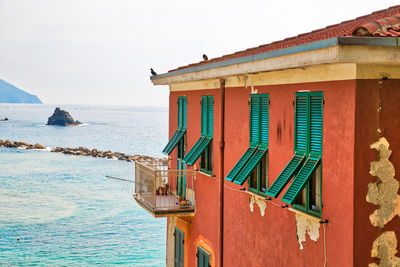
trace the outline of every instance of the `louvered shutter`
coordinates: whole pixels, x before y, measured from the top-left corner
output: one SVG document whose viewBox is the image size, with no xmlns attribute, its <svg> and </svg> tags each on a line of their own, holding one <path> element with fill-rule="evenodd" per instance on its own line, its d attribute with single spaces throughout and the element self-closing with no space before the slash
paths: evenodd
<svg viewBox="0 0 400 267">
<path fill-rule="evenodd" d="M 303 92 L 299 93 L 296 93 L 295 110 L 295 151 L 302 154 L 307 153 L 308 127 L 308 93 Z"/>
<path fill-rule="evenodd" d="M 256 166 L 265 154 L 267 150 L 265 149 L 260 148 L 255 152 L 247 162 L 246 164 L 238 174 L 235 179 L 234 182 L 238 184 L 243 185 L 244 183 L 247 179 Z"/>
<path fill-rule="evenodd" d="M 210 254 L 200 247 L 198 245 L 197 250 L 197 266 L 200 267 L 209 267 L 209 262 Z"/>
<path fill-rule="evenodd" d="M 323 110 L 323 97 L 322 92 L 312 92 L 310 96 L 310 153 L 314 155 L 322 155 L 322 144 Z"/>
<path fill-rule="evenodd" d="M 211 141 L 212 139 L 205 137 L 200 137 L 200 138 L 195 144 L 185 157 L 182 161 L 189 165 L 193 165 L 197 160 Z"/>
<path fill-rule="evenodd" d="M 260 145 L 264 147 L 268 147 L 269 131 L 269 99 L 268 95 L 260 95 Z"/>
<path fill-rule="evenodd" d="M 183 122 L 182 118 L 183 114 L 182 105 L 182 101 L 181 97 L 178 97 L 178 129 L 181 129 L 183 126 Z"/>
<path fill-rule="evenodd" d="M 213 125 L 214 107 L 214 100 L 213 96 L 208 96 L 207 99 L 207 136 L 211 138 L 213 137 Z"/>
<path fill-rule="evenodd" d="M 305 154 L 295 154 L 291 160 L 286 166 L 274 182 L 268 189 L 266 193 L 266 194 L 275 198 L 279 195 L 291 178 L 299 169 L 301 165 L 305 158 Z"/>
<path fill-rule="evenodd" d="M 175 235 L 174 258 L 175 267 L 183 267 L 184 261 L 184 233 L 180 230 L 177 228 L 175 228 Z"/>
<path fill-rule="evenodd" d="M 307 160 L 303 166 L 293 180 L 288 189 L 283 196 L 281 200 L 289 204 L 293 204 L 297 198 L 299 194 L 303 189 L 306 184 L 309 180 L 312 174 L 318 166 L 320 162 L 320 158 L 311 156 Z"/>
<path fill-rule="evenodd" d="M 208 110 L 207 106 L 208 106 L 207 96 L 202 96 L 201 105 L 201 136 L 206 136 L 207 134 L 207 116 Z"/>
<path fill-rule="evenodd" d="M 229 180 L 230 181 L 234 181 L 236 177 L 254 153 L 256 151 L 256 147 L 252 146 L 247 149 L 247 150 L 242 156 L 236 164 L 229 173 L 225 179 Z"/>
<path fill-rule="evenodd" d="M 164 148 L 162 152 L 165 154 L 169 155 L 172 151 L 177 145 L 181 139 L 184 135 L 186 131 L 186 129 L 178 129 L 174 134 L 173 136 L 167 144 L 165 148 Z"/>
<path fill-rule="evenodd" d="M 260 119 L 260 105 L 259 96 L 257 95 L 251 95 L 250 98 L 250 145 L 258 145 L 260 141 L 260 134 L 259 136 L 260 127 L 259 123 Z"/>
</svg>

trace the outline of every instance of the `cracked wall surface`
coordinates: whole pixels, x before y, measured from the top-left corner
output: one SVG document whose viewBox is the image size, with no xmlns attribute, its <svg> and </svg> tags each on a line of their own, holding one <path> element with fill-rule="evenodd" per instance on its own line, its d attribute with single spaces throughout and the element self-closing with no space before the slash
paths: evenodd
<svg viewBox="0 0 400 267">
<path fill-rule="evenodd" d="M 400 216 L 400 197 L 397 193 L 399 189 L 399 182 L 394 178 L 395 174 L 395 170 L 393 165 L 389 160 L 392 152 L 389 148 L 389 142 L 383 137 L 369 147 L 372 149 L 376 149 L 379 154 L 379 160 L 375 161 L 370 164 L 370 174 L 377 177 L 377 181 L 369 184 L 366 199 L 369 202 L 379 206 L 370 216 L 370 221 L 373 226 L 382 228 L 397 215 Z"/>
<path fill-rule="evenodd" d="M 303 249 L 303 244 L 301 244 L 306 242 L 306 234 L 307 232 L 310 238 L 310 239 L 316 242 L 319 238 L 319 229 L 320 225 L 319 220 L 317 220 L 308 216 L 298 213 L 296 213 L 295 216 L 297 233 L 297 237 L 300 247 L 300 249 Z"/>
<path fill-rule="evenodd" d="M 400 258 L 395 256 L 397 252 L 397 239 L 394 231 L 386 231 L 379 236 L 374 242 L 371 252 L 371 257 L 380 259 L 380 263 L 379 265 L 375 263 L 369 264 L 369 267 L 396 267 L 400 266 Z"/>
<path fill-rule="evenodd" d="M 250 200 L 250 204 L 249 204 L 251 212 L 255 211 L 254 210 L 254 203 L 255 203 L 259 206 L 260 210 L 261 216 L 264 216 L 265 214 L 266 204 L 264 200 L 264 198 L 254 195 L 251 195 Z"/>
</svg>

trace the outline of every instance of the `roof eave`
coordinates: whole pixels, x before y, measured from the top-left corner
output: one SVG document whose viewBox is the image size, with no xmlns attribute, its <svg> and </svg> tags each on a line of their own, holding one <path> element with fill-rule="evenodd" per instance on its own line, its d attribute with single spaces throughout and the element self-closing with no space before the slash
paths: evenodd
<svg viewBox="0 0 400 267">
<path fill-rule="evenodd" d="M 400 47 L 400 38 L 394 37 L 335 37 L 333 38 L 286 48 L 264 53 L 257 54 L 249 56 L 241 57 L 223 61 L 212 63 L 184 69 L 180 69 L 170 72 L 152 76 L 150 78 L 154 85 L 163 85 L 170 84 L 172 76 L 176 76 L 225 67 L 238 64 L 251 63 L 256 61 L 270 59 L 276 57 L 311 51 L 314 50 L 338 46 L 367 46 Z"/>
</svg>

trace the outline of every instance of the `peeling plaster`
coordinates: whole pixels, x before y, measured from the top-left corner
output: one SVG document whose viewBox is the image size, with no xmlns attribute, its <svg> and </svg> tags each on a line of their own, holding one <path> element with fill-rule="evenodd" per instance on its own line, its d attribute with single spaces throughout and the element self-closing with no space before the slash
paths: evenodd
<svg viewBox="0 0 400 267">
<path fill-rule="evenodd" d="M 306 242 L 306 234 L 307 232 L 310 238 L 310 239 L 316 242 L 319 238 L 319 229 L 320 225 L 319 221 L 315 219 L 305 215 L 298 213 L 295 214 L 297 233 L 297 237 L 300 247 L 300 249 L 303 249 L 303 245 L 302 243 Z"/>
<path fill-rule="evenodd" d="M 374 241 L 371 252 L 371 257 L 380 259 L 380 264 L 378 265 L 375 263 L 369 264 L 369 267 L 379 267 L 400 266 L 400 258 L 395 256 L 397 252 L 397 239 L 394 231 L 387 231 L 383 233 Z"/>
<path fill-rule="evenodd" d="M 255 203 L 259 206 L 260 210 L 261 216 L 263 216 L 265 215 L 266 203 L 265 204 L 264 198 L 254 195 L 251 195 L 250 200 L 250 209 L 252 213 L 254 210 L 254 203 Z"/>
<path fill-rule="evenodd" d="M 392 152 L 389 148 L 389 142 L 383 137 L 369 147 L 372 149 L 376 149 L 379 154 L 379 160 L 371 162 L 370 167 L 370 174 L 377 177 L 377 181 L 368 184 L 368 192 L 366 198 L 367 202 L 380 206 L 370 216 L 370 221 L 373 226 L 382 228 L 397 215 L 400 216 L 400 197 L 397 193 L 399 189 L 399 182 L 394 178 L 395 174 L 395 170 L 393 165 L 389 160 Z"/>
<path fill-rule="evenodd" d="M 174 249 L 175 239 L 174 235 L 176 224 L 176 217 L 170 217 L 169 219 L 167 235 L 167 262 L 166 266 L 169 267 L 173 267 L 174 265 Z"/>
</svg>

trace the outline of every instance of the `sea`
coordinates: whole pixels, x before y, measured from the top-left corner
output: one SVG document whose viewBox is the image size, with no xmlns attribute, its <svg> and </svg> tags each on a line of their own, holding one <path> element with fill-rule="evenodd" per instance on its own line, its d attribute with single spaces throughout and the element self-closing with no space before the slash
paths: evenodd
<svg viewBox="0 0 400 267">
<path fill-rule="evenodd" d="M 53 153 L 49 151 L 51 147 L 84 147 L 123 153 L 131 155 L 142 154 L 163 158 L 161 152 L 168 140 L 168 109 L 163 107 L 108 106 L 92 105 L 60 105 L 76 119 L 84 123 L 79 126 L 70 127 L 46 126 L 47 119 L 58 105 L 36 104 L 0 104 L 0 118 L 8 117 L 9 121 L 0 123 L 0 139 L 42 144 L 50 148 L 46 150 L 30 150 L 10 148 L 0 148 L 0 266 L 91 266 L 95 265 L 108 266 L 118 265 L 133 266 L 165 266 L 166 258 L 166 218 L 155 219 L 135 202 L 131 189 L 120 183 L 106 178 L 107 175 L 127 178 L 134 176 L 134 163 L 116 160 Z"/>
</svg>

